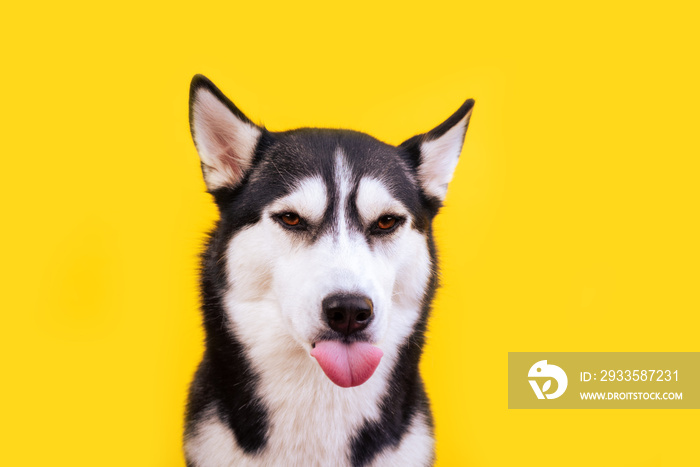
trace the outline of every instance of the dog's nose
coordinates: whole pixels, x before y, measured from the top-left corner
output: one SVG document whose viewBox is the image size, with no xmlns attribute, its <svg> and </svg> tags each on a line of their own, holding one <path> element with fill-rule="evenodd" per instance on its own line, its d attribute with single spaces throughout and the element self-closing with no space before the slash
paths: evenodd
<svg viewBox="0 0 700 467">
<path fill-rule="evenodd" d="M 373 303 L 368 297 L 350 294 L 337 294 L 326 297 L 321 304 L 328 323 L 332 329 L 346 336 L 364 329 L 367 327 L 373 317 Z"/>
</svg>

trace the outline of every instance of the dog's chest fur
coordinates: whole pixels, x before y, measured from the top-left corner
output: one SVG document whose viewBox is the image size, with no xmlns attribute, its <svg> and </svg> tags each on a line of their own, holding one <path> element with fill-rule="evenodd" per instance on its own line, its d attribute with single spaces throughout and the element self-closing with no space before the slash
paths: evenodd
<svg viewBox="0 0 700 467">
<path fill-rule="evenodd" d="M 396 355 L 386 355 L 377 372 L 367 383 L 355 388 L 341 388 L 334 385 L 319 371 L 315 362 L 308 356 L 295 354 L 294 344 L 290 342 L 289 352 L 272 351 L 268 354 L 265 367 L 260 374 L 260 394 L 269 411 L 269 423 L 267 442 L 262 450 L 254 454 L 246 453 L 238 444 L 231 430 L 222 420 L 213 406 L 207 409 L 191 433 L 186 445 L 189 462 L 199 466 L 351 466 L 361 464 L 353 456 L 353 443 L 367 422 L 379 422 L 381 417 L 380 404 L 388 383 L 390 370 Z M 417 410 L 411 418 L 409 426 L 399 444 L 382 450 L 369 465 L 421 466 L 430 464 L 433 453 L 432 429 L 425 414 Z M 280 374 L 281 367 L 288 370 Z"/>
</svg>

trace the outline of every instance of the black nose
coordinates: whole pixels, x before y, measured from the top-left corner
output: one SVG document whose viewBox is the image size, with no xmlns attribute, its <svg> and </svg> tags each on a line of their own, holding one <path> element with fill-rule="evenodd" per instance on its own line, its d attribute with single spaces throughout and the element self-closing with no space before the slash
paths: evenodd
<svg viewBox="0 0 700 467">
<path fill-rule="evenodd" d="M 321 304 L 328 323 L 332 329 L 346 336 L 364 329 L 368 326 L 373 316 L 373 305 L 371 299 L 365 296 L 348 294 L 337 294 L 326 297 Z"/>
</svg>

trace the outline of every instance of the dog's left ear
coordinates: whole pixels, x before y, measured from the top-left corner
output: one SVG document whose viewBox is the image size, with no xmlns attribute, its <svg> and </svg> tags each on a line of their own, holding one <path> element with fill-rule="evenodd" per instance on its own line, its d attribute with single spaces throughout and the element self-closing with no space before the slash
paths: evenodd
<svg viewBox="0 0 700 467">
<path fill-rule="evenodd" d="M 401 144 L 399 148 L 404 150 L 417 173 L 417 177 L 424 192 L 430 197 L 443 201 L 447 191 L 448 184 L 451 180 L 461 152 L 475 100 L 469 99 L 451 116 L 444 122 L 427 133 L 415 136 Z"/>
<path fill-rule="evenodd" d="M 190 93 L 190 128 L 194 142 L 200 157 L 205 182 L 209 191 L 225 186 L 233 188 L 239 184 L 252 165 L 256 147 L 264 130 L 253 123 L 209 80 L 201 75 L 196 75 L 191 82 Z"/>
</svg>

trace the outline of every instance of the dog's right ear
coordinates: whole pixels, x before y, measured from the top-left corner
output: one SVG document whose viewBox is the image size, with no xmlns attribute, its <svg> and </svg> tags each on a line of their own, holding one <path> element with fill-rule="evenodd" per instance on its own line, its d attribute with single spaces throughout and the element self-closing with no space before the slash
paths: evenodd
<svg viewBox="0 0 700 467">
<path fill-rule="evenodd" d="M 189 109 L 190 128 L 194 142 L 200 157 L 205 183 L 210 192 L 218 188 L 237 186 L 251 167 L 256 147 L 264 130 L 254 124 L 208 79 L 201 75 L 195 75 L 191 83 Z"/>
</svg>

